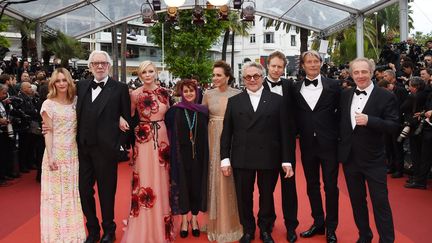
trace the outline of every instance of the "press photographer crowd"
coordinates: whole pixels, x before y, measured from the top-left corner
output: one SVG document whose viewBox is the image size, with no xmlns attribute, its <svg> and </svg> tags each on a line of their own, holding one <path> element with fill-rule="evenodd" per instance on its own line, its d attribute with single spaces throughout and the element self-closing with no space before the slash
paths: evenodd
<svg viewBox="0 0 432 243">
<path fill-rule="evenodd" d="M 373 80 L 374 84 L 385 88 L 396 95 L 400 111 L 400 128 L 398 133 L 386 137 L 386 148 L 388 167 L 388 172 L 392 178 L 400 178 L 407 174 L 406 188 L 426 189 L 427 181 L 430 175 L 432 159 L 432 124 L 430 120 L 432 109 L 432 39 L 422 45 L 417 45 L 411 37 L 405 42 L 390 44 L 384 47 L 377 62 Z M 18 61 L 17 57 L 13 56 L 11 60 L 2 62 L 0 80 L 0 186 L 9 186 L 11 181 L 32 170 L 37 170 L 36 180 L 40 182 L 41 170 L 41 165 L 44 149 L 44 138 L 41 132 L 41 117 L 39 113 L 41 106 L 47 95 L 48 89 L 48 78 L 51 74 L 43 69 L 40 63 L 30 63 L 25 60 Z M 336 66 L 330 62 L 325 62 L 321 69 L 321 75 L 339 80 L 342 87 L 346 89 L 355 87 L 355 82 L 351 79 L 348 64 Z M 75 70 L 71 70 L 74 80 L 79 80 L 91 74 L 84 69 Z M 137 89 L 140 85 L 140 79 L 129 81 L 129 89 Z M 169 85 L 159 84 L 170 88 L 174 94 L 173 83 L 169 81 Z M 304 79 L 304 73 L 300 69 L 297 79 Z M 203 84 L 200 90 L 205 89 Z"/>
</svg>

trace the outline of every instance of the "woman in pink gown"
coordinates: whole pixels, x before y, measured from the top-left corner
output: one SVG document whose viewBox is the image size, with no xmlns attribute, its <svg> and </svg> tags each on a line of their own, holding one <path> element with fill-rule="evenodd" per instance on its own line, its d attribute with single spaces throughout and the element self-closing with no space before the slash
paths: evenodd
<svg viewBox="0 0 432 243">
<path fill-rule="evenodd" d="M 48 243 L 67 242 L 76 243 L 81 243 L 85 241 L 86 237 L 84 225 L 84 221 L 78 189 L 78 173 L 79 169 L 77 144 L 76 141 L 77 123 L 75 107 L 76 102 L 75 95 L 75 86 L 69 71 L 63 68 L 59 68 L 54 71 L 49 82 L 49 88 L 48 99 L 42 104 L 41 113 L 45 125 L 52 129 L 46 130 L 45 139 L 46 147 L 42 163 L 40 220 L 41 224 L 41 243 Z"/>
<path fill-rule="evenodd" d="M 155 65 L 149 61 L 145 61 L 140 64 L 138 71 L 139 78 L 143 82 L 143 86 L 131 92 L 131 106 L 132 116 L 137 116 L 139 120 L 139 124 L 134 128 L 135 140 L 133 163 L 132 189 L 131 194 L 131 208 L 127 226 L 122 242 L 134 243 L 141 242 L 148 242 L 157 243 L 170 242 L 174 241 L 173 222 L 169 204 L 169 145 L 166 127 L 164 121 L 165 114 L 169 107 L 169 96 L 167 90 L 158 86 L 155 82 L 156 81 L 157 71 Z"/>
</svg>

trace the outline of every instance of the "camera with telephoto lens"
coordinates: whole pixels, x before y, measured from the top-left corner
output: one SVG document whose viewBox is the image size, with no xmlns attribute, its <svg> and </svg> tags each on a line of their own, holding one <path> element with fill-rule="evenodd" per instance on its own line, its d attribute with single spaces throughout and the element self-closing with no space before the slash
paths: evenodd
<svg viewBox="0 0 432 243">
<path fill-rule="evenodd" d="M 31 119 L 31 117 L 24 112 L 22 105 L 23 105 L 23 101 L 24 100 L 19 97 L 15 96 L 10 96 L 8 99 L 10 100 L 12 107 L 12 108 L 9 114 L 10 120 L 11 123 L 14 131 L 17 132 L 22 131 L 28 129 Z"/>
<path fill-rule="evenodd" d="M 425 111 L 424 111 L 420 113 L 419 118 L 420 119 L 419 124 L 416 130 L 414 131 L 414 135 L 420 135 L 423 130 L 424 126 L 426 122 L 426 120 Z"/>
<path fill-rule="evenodd" d="M 408 122 L 404 122 L 403 127 L 404 127 L 397 139 L 397 142 L 401 143 L 405 138 L 407 138 L 410 132 L 411 128 L 411 124 Z"/>
</svg>

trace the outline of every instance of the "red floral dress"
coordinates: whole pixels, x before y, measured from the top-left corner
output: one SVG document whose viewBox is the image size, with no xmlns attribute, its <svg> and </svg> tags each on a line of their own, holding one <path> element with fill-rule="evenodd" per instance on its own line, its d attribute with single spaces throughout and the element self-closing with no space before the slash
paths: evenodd
<svg viewBox="0 0 432 243">
<path fill-rule="evenodd" d="M 171 216 L 169 202 L 169 144 L 164 119 L 165 114 L 169 107 L 169 99 L 168 92 L 162 88 L 158 88 L 154 90 L 145 90 L 141 87 L 131 93 L 132 108 L 136 107 L 140 121 L 140 124 L 134 128 L 136 141 L 134 151 L 131 199 L 131 206 L 130 215 L 127 228 L 122 241 L 131 243 L 138 242 L 172 242 L 174 239 L 173 224 L 173 220 Z"/>
</svg>

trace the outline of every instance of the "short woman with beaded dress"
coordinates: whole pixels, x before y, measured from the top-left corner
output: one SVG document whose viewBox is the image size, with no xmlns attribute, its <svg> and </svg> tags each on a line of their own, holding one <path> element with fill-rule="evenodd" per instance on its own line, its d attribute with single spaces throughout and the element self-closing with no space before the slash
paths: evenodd
<svg viewBox="0 0 432 243">
<path fill-rule="evenodd" d="M 59 68 L 54 71 L 48 84 L 49 92 L 46 99 L 43 103 L 40 111 L 44 124 L 52 129 L 46 130 L 45 139 L 46 146 L 42 163 L 41 186 L 41 204 L 40 208 L 41 238 L 41 243 L 52 243 L 63 242 L 80 243 L 85 241 L 86 237 L 84 225 L 84 218 L 82 210 L 78 188 L 78 175 L 79 169 L 78 156 L 78 152 L 76 140 L 77 127 L 75 86 L 69 71 L 63 68 Z"/>
<path fill-rule="evenodd" d="M 152 242 L 156 243 L 171 242 L 174 240 L 173 224 L 169 202 L 169 144 L 166 127 L 164 121 L 165 114 L 169 107 L 169 96 L 167 90 L 161 87 L 156 84 L 157 72 L 155 65 L 149 61 L 144 61 L 139 65 L 138 74 L 143 86 L 131 92 L 131 114 L 140 121 L 134 128 L 135 140 L 133 162 L 132 188 L 131 195 L 131 208 L 127 226 L 122 242 L 134 243 L 139 242 Z"/>
<path fill-rule="evenodd" d="M 208 151 L 207 129 L 208 115 L 208 109 L 204 106 L 197 103 L 199 96 L 197 84 L 188 78 L 179 82 L 179 90 L 182 98 L 180 102 L 170 108 L 166 114 L 165 121 L 167 126 L 171 148 L 170 159 L 170 176 L 171 180 L 170 197 L 170 202 L 172 214 L 182 214 L 182 222 L 180 228 L 180 236 L 185 239 L 188 235 L 188 229 L 190 224 L 193 237 L 200 237 L 200 232 L 197 217 L 199 211 L 205 212 L 207 207 Z M 192 216 L 190 221 L 188 221 L 188 213 L 191 212 Z"/>
<path fill-rule="evenodd" d="M 213 75 L 212 80 L 214 89 L 208 90 L 204 95 L 202 104 L 209 108 L 208 141 L 209 139 L 209 158 L 208 203 L 208 225 L 207 232 L 209 241 L 226 242 L 238 241 L 242 237 L 243 233 L 242 227 L 240 223 L 234 181 L 232 173 L 221 168 L 220 147 L 220 141 L 223 125 L 223 121 L 228 99 L 228 98 L 240 93 L 241 91 L 230 87 L 230 83 L 234 80 L 231 67 L 225 61 L 216 61 L 213 66 Z"/>
</svg>

